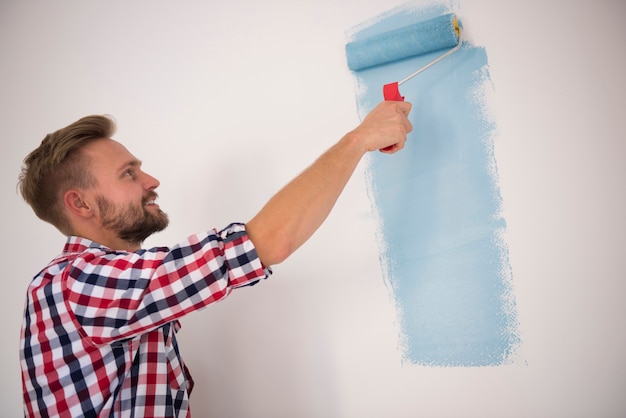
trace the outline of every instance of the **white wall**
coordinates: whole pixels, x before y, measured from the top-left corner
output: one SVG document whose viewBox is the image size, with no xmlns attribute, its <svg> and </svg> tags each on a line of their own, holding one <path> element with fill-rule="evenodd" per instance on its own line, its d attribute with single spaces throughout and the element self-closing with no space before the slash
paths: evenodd
<svg viewBox="0 0 626 418">
<path fill-rule="evenodd" d="M 421 416 L 618 417 L 626 413 L 623 391 L 626 380 L 625 272 L 624 265 L 626 147 L 624 142 L 626 34 L 620 21 L 626 11 L 622 0 L 507 2 L 480 0 L 454 1 L 470 41 L 487 47 L 493 91 L 489 99 L 498 124 L 496 151 L 523 342 L 520 364 L 491 368 L 428 368 L 402 365 L 397 347 L 398 331 L 392 303 L 381 279 L 374 236 L 375 226 L 361 166 L 326 224 L 309 243 L 276 269 L 273 279 L 237 293 L 228 300 L 185 319 L 180 336 L 182 351 L 198 383 L 191 400 L 196 417 L 408 417 Z M 162 181 L 160 205 L 170 213 L 171 227 L 147 243 L 170 244 L 191 232 L 250 218 L 273 193 L 358 122 L 351 76 L 346 68 L 343 48 L 346 30 L 400 4 L 388 0 L 232 1 L 37 2 L 14 1 L 0 3 L 0 121 L 3 129 L 0 179 L 5 200 L 2 221 L 2 249 L 6 266 L 0 313 L 5 320 L 5 342 L 0 348 L 0 415 L 21 415 L 18 339 L 25 290 L 30 277 L 61 249 L 64 237 L 34 217 L 14 188 L 22 159 L 47 133 L 90 113 L 111 113 L 119 120 L 118 138 Z"/>
</svg>

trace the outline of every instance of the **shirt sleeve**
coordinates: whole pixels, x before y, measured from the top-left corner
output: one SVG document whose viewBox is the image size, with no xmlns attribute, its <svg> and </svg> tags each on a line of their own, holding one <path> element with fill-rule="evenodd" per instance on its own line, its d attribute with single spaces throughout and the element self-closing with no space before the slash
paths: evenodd
<svg viewBox="0 0 626 418">
<path fill-rule="evenodd" d="M 228 296 L 232 289 L 253 284 L 270 275 L 272 271 L 263 265 L 257 255 L 254 245 L 249 239 L 243 224 L 232 224 L 221 231 L 212 230 L 205 233 L 193 235 L 172 248 L 159 247 L 132 253 L 108 250 L 104 248 L 91 248 L 77 257 L 64 271 L 63 284 L 64 298 L 78 325 L 79 331 L 96 345 L 107 344 L 115 340 L 128 339 L 156 328 Z"/>
</svg>

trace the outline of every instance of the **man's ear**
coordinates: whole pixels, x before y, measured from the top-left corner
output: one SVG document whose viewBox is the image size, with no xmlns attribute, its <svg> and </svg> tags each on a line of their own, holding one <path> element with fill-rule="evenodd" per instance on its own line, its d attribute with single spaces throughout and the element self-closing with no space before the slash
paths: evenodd
<svg viewBox="0 0 626 418">
<path fill-rule="evenodd" d="M 92 205 L 86 201 L 84 194 L 80 191 L 71 189 L 64 194 L 64 204 L 68 211 L 73 214 L 78 216 L 85 217 L 91 217 L 94 212 Z"/>
</svg>

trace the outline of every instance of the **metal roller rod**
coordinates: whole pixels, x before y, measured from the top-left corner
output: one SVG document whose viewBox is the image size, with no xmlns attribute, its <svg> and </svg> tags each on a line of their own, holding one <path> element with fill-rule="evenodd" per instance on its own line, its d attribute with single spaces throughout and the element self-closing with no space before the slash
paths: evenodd
<svg viewBox="0 0 626 418">
<path fill-rule="evenodd" d="M 422 67 L 415 72 L 398 82 L 398 85 L 401 85 L 412 78 L 416 76 L 448 56 L 457 51 L 461 48 L 462 44 L 462 29 L 459 25 L 459 37 L 458 42 L 456 46 L 432 61 Z"/>
</svg>

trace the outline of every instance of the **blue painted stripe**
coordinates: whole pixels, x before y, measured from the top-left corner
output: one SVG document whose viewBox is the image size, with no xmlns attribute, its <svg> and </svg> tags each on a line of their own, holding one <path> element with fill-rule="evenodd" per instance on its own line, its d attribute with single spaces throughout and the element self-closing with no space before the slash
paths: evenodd
<svg viewBox="0 0 626 418">
<path fill-rule="evenodd" d="M 385 275 L 392 289 L 401 322 L 404 360 L 410 363 L 439 366 L 487 366 L 508 363 L 520 342 L 507 246 L 503 239 L 507 224 L 501 214 L 501 202 L 493 148 L 493 121 L 480 94 L 488 77 L 487 50 L 466 43 L 461 50 L 400 87 L 401 93 L 414 105 L 410 119 L 414 127 L 404 151 L 394 155 L 372 154 L 368 174 L 371 195 L 380 220 L 381 250 Z M 382 85 L 403 78 L 437 56 L 439 52 L 354 73 L 360 114 L 364 115 L 382 99 Z M 409 24 L 417 19 L 427 19 L 445 11 L 433 8 L 423 11 L 397 10 L 353 34 L 355 39 Z"/>
</svg>

